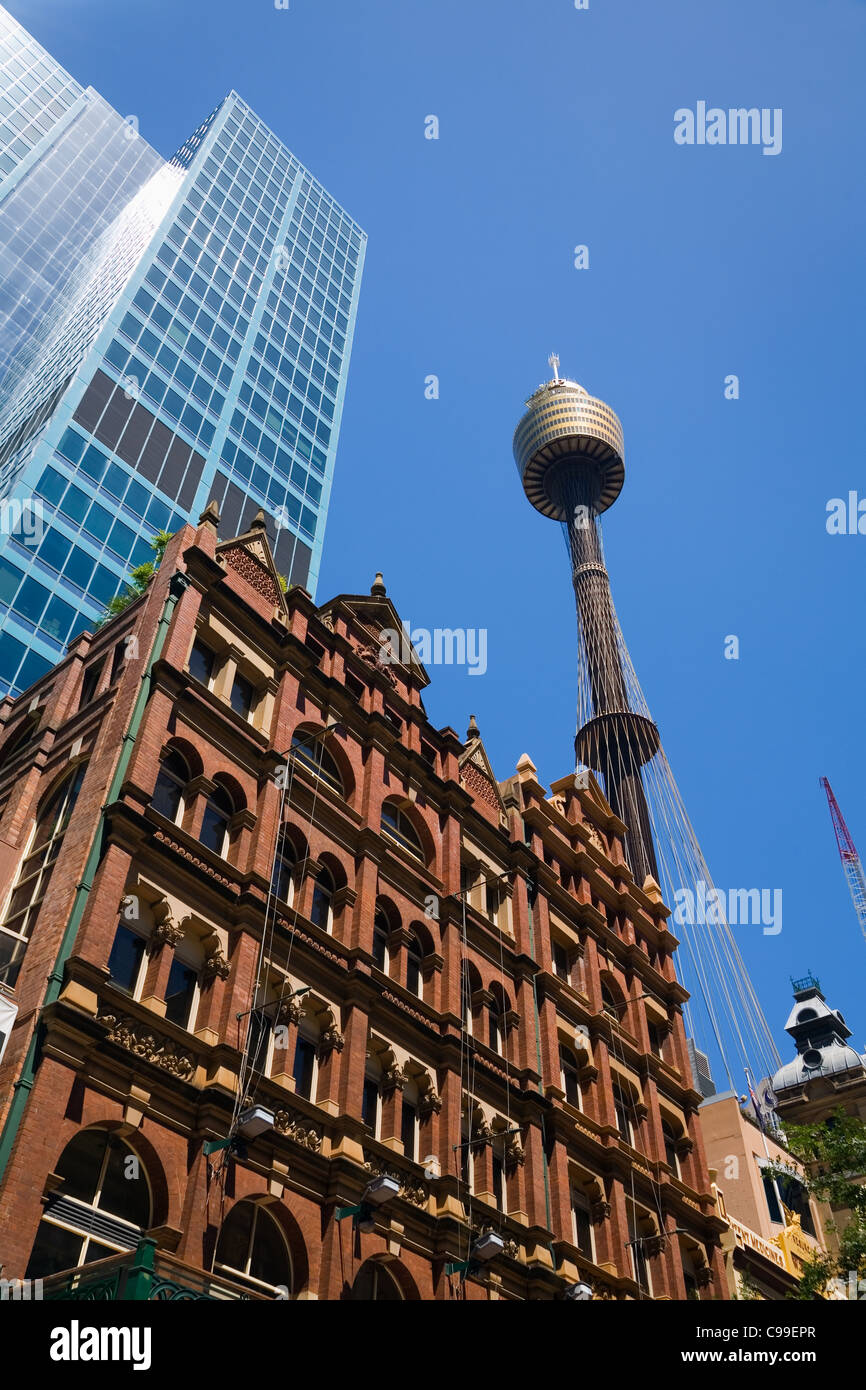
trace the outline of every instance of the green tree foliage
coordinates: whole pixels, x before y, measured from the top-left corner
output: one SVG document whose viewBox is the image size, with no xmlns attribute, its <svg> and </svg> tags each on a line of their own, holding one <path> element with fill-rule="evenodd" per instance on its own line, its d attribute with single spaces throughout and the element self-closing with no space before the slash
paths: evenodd
<svg viewBox="0 0 866 1390">
<path fill-rule="evenodd" d="M 843 1229 L 836 1226 L 840 1246 L 838 1254 L 825 1256 L 817 1252 L 805 1267 L 798 1289 L 788 1295 L 793 1298 L 812 1299 L 823 1296 L 831 1279 L 838 1277 L 847 1283 L 850 1272 L 855 1272 L 858 1278 L 866 1277 L 866 1124 L 839 1107 L 833 1116 L 822 1122 L 786 1127 L 787 1147 L 805 1168 L 805 1184 L 811 1196 L 849 1214 Z M 764 1168 L 765 1175 L 777 1179 L 797 1172 L 791 1165 L 778 1163 Z"/>
<path fill-rule="evenodd" d="M 97 627 L 101 627 L 106 623 L 123 612 L 138 598 L 145 592 L 152 577 L 161 562 L 167 545 L 171 537 L 170 533 L 160 530 L 150 543 L 156 559 L 141 564 L 132 570 L 125 591 L 114 596 L 109 602 L 97 623 Z"/>
</svg>

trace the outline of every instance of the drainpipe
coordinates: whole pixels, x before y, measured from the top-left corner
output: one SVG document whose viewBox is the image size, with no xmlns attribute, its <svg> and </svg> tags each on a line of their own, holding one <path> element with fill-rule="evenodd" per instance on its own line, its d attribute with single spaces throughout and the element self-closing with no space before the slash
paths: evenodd
<svg viewBox="0 0 866 1390">
<path fill-rule="evenodd" d="M 76 886 L 75 898 L 39 1012 L 56 1002 L 61 992 L 66 964 L 72 950 L 102 855 L 105 824 L 108 810 L 117 799 L 127 771 L 151 690 L 153 669 L 161 655 L 176 604 L 189 584 L 188 576 L 177 570 L 171 577 L 168 592 L 136 699 L 128 728 L 121 743 L 120 753 L 80 882 Z M 41 1044 L 41 1028 L 37 1025 L 32 1035 L 21 1074 L 13 1089 L 14 1093 L 0 1142 L 0 1183 L 4 1176 L 35 1080 L 37 1060 Z"/>
</svg>

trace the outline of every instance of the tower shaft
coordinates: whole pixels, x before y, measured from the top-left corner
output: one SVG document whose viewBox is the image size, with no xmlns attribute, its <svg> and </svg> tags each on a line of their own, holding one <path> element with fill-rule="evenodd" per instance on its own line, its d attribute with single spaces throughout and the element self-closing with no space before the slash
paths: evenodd
<svg viewBox="0 0 866 1390">
<path fill-rule="evenodd" d="M 631 708 L 615 616 L 597 518 L 617 497 L 623 478 L 622 428 L 611 410 L 576 384 L 557 378 L 536 392 L 515 434 L 515 456 L 528 497 L 539 511 L 563 523 L 568 539 L 581 649 L 585 656 L 585 684 L 575 748 L 578 760 L 601 777 L 610 806 L 626 826 L 625 854 L 638 885 L 650 876 L 658 881 L 657 863 L 641 769 L 659 749 L 659 734 L 651 719 Z"/>
<path fill-rule="evenodd" d="M 596 473 L 572 462 L 556 469 L 549 488 L 565 513 L 580 639 L 584 651 L 592 717 L 579 728 L 574 744 L 578 757 L 602 777 L 606 794 L 615 813 L 627 825 L 626 854 L 637 883 L 642 884 L 647 876 L 659 878 L 649 814 L 640 768 L 656 750 L 659 741 L 654 726 L 643 731 L 643 720 L 631 710 L 619 647 L 610 584 L 598 529 Z"/>
</svg>

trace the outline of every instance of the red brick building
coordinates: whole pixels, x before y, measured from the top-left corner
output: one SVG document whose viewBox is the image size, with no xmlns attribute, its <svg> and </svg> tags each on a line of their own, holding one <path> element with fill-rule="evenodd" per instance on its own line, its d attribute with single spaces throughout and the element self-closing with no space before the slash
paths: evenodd
<svg viewBox="0 0 866 1390">
<path fill-rule="evenodd" d="M 317 608 L 302 588 L 282 594 L 262 525 L 220 544 L 212 511 L 174 536 L 145 596 L 95 634 L 83 634 L 51 674 L 0 712 L 0 981 L 19 1011 L 0 1065 L 0 1261 L 4 1277 L 44 1277 L 47 1291 L 68 1293 L 74 1280 L 105 1279 L 117 1297 L 131 1296 L 131 1273 L 208 1295 L 339 1299 L 558 1298 L 580 1281 L 605 1298 L 725 1297 L 719 1238 L 688 1063 L 667 909 L 636 886 L 623 856 L 623 829 L 590 776 L 564 778 L 547 794 L 526 755 L 508 780 L 496 781 L 473 719 L 466 738 L 428 723 L 421 695 L 429 677 L 417 659 L 382 660 L 381 632 L 401 624 L 379 578 L 368 595 L 342 595 Z M 382 1173 L 395 1179 L 391 1201 L 337 1220 Z M 248 1138 L 248 1112 L 265 1111 L 261 1133 Z"/>
</svg>

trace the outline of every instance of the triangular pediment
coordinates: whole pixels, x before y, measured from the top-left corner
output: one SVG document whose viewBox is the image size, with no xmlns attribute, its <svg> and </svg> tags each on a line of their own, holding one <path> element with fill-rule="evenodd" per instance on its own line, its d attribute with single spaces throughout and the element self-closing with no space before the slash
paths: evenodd
<svg viewBox="0 0 866 1390">
<path fill-rule="evenodd" d="M 338 614 L 346 621 L 349 639 L 364 660 L 396 678 L 402 669 L 403 678 L 423 687 L 429 684 L 429 676 L 412 643 L 397 610 L 385 591 L 380 575 L 370 593 L 362 595 L 339 595 L 325 603 L 319 611 L 319 618 L 330 627 Z"/>
<path fill-rule="evenodd" d="M 266 532 L 264 514 L 260 510 L 247 533 L 216 544 L 215 555 L 227 568 L 235 573 L 269 603 L 286 615 L 287 607 L 279 572 L 276 567 Z"/>
<path fill-rule="evenodd" d="M 458 758 L 461 785 L 474 797 L 486 803 L 501 816 L 505 817 L 505 808 L 499 786 L 481 738 L 475 726 L 473 716 L 463 751 Z"/>
</svg>

